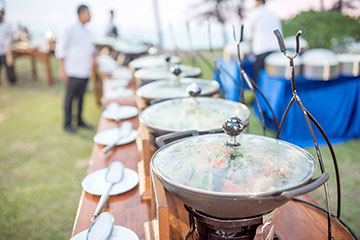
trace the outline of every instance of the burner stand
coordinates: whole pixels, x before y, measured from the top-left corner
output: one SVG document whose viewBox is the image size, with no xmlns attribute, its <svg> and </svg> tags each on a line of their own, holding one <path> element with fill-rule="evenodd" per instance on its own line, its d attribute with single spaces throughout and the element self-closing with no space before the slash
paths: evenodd
<svg viewBox="0 0 360 240">
<path fill-rule="evenodd" d="M 262 216 L 254 217 L 246 219 L 220 219 L 209 216 L 203 213 L 197 211 L 185 205 L 185 209 L 188 211 L 191 230 L 190 231 L 185 239 L 188 239 L 188 237 L 195 229 L 196 231 L 197 240 L 253 240 L 256 234 L 257 227 L 263 223 Z"/>
</svg>

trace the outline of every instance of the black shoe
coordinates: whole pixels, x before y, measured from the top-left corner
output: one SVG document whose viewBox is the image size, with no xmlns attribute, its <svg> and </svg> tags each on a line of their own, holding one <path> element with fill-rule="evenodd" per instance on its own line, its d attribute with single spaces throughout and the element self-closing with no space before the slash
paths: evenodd
<svg viewBox="0 0 360 240">
<path fill-rule="evenodd" d="M 79 124 L 78 122 L 78 126 L 89 130 L 93 130 L 95 128 L 93 126 L 84 122 L 80 122 Z"/>
<path fill-rule="evenodd" d="M 65 126 L 64 129 L 65 131 L 72 134 L 76 134 L 76 129 L 70 126 Z"/>
</svg>

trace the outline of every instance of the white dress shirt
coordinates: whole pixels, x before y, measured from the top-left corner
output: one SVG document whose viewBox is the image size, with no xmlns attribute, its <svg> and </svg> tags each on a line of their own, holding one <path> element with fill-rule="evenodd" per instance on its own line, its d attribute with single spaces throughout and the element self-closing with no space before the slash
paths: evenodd
<svg viewBox="0 0 360 240">
<path fill-rule="evenodd" d="M 279 50 L 279 47 L 275 36 L 273 33 L 273 31 L 278 28 L 281 32 L 281 22 L 279 18 L 273 13 L 268 9 L 267 9 L 265 5 L 261 5 L 253 9 L 248 18 L 245 25 L 245 38 L 251 41 L 253 53 L 256 55 L 259 55 L 267 52 Z"/>
<path fill-rule="evenodd" d="M 66 74 L 70 77 L 83 78 L 87 78 L 91 75 L 91 70 L 92 60 L 95 53 L 95 48 L 93 42 L 93 38 L 91 34 L 82 23 L 79 21 L 65 29 L 63 35 L 57 45 L 56 50 L 56 54 L 57 58 L 64 59 L 65 70 Z"/>
<path fill-rule="evenodd" d="M 0 25 L 0 55 L 2 56 L 6 54 L 7 50 L 11 43 L 12 35 L 12 29 L 10 24 L 6 22 L 1 22 Z"/>
</svg>

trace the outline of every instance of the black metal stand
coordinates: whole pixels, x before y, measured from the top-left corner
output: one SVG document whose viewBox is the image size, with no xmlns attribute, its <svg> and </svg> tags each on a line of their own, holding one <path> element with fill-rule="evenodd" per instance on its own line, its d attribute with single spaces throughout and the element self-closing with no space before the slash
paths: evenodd
<svg viewBox="0 0 360 240">
<path fill-rule="evenodd" d="M 302 32 L 298 31 L 296 38 L 296 52 L 291 56 L 286 54 L 287 50 L 284 43 L 283 38 L 279 30 L 275 30 L 274 33 L 278 40 L 280 49 L 284 56 L 288 58 L 291 70 L 291 84 L 293 96 L 288 105 L 282 118 L 277 135 L 278 140 L 280 137 L 281 130 L 289 110 L 292 105 L 295 101 L 301 110 L 311 135 L 313 141 L 321 171 L 323 174 L 325 171 L 325 169 L 320 149 L 312 127 L 311 122 L 313 123 L 322 134 L 326 141 L 330 150 L 335 168 L 337 185 L 337 218 L 340 218 L 341 197 L 340 177 L 339 176 L 338 166 L 335 154 L 331 144 L 328 138 L 320 125 L 312 115 L 308 111 L 304 106 L 296 90 L 295 78 L 294 67 L 294 60 L 297 56 L 299 52 L 300 47 L 300 43 L 299 38 Z M 326 181 L 324 184 L 324 190 L 327 210 L 326 210 L 328 221 L 328 239 L 331 240 L 332 238 L 331 225 L 331 220 L 330 199 L 328 185 Z"/>
</svg>

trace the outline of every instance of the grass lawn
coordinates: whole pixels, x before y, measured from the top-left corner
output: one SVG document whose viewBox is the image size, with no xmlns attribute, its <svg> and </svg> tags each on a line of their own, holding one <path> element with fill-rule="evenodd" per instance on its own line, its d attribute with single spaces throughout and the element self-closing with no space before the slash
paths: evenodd
<svg viewBox="0 0 360 240">
<path fill-rule="evenodd" d="M 25 59 L 18 62 L 20 85 L 15 87 L 8 87 L 3 76 L 0 88 L 0 239 L 28 239 L 45 240 L 68 239 L 70 236 L 81 192 L 81 180 L 85 177 L 93 145 L 92 138 L 96 131 L 80 130 L 77 135 L 69 135 L 63 132 L 62 128 L 63 118 L 63 84 L 57 81 L 54 87 L 47 88 L 44 75 L 40 75 L 40 81 L 34 81 L 30 79 L 29 62 Z M 343 219 L 360 235 L 360 164 L 359 160 L 360 152 L 360 140 L 354 140 L 334 147 L 339 161 L 342 180 L 343 194 Z M 88 92 L 85 99 L 84 118 L 96 127 L 102 111 L 95 103 L 92 93 Z M 329 153 L 325 150 L 324 155 L 327 168 L 331 175 L 330 186 L 331 192 L 335 193 L 334 175 L 331 166 Z M 250 132 L 260 134 L 262 133 L 259 121 L 252 114 Z M 312 193 L 319 202 L 323 203 L 322 190 Z M 210 71 L 205 71 L 205 77 L 211 77 Z M 39 64 L 38 72 L 43 73 L 41 64 Z M 57 67 L 54 62 L 55 72 Z"/>
<path fill-rule="evenodd" d="M 27 70 L 28 62 L 24 59 L 19 62 L 19 66 L 26 71 L 21 71 L 19 78 L 20 82 L 19 86 L 8 88 L 3 78 L 0 90 L 0 234 L 0 239 L 68 239 L 71 234 L 73 222 L 75 217 L 81 191 L 80 182 L 86 174 L 93 143 L 92 138 L 96 131 L 80 130 L 78 135 L 68 135 L 62 130 L 63 118 L 63 84 L 58 81 L 53 88 L 48 88 L 42 75 L 40 81 L 34 81 L 28 78 L 32 74 Z M 96 127 L 102 110 L 95 103 L 91 93 L 86 93 L 84 118 Z"/>
</svg>

